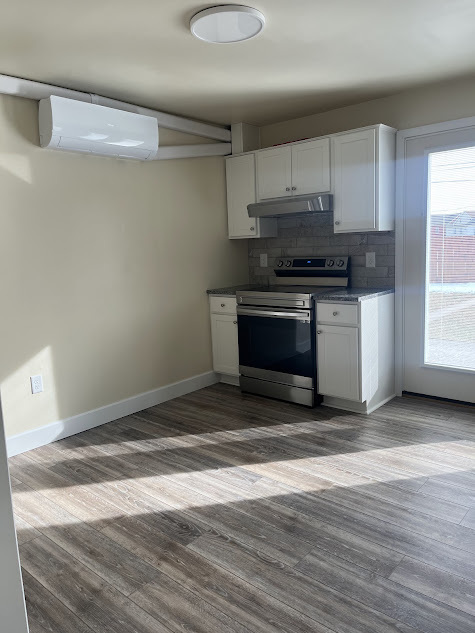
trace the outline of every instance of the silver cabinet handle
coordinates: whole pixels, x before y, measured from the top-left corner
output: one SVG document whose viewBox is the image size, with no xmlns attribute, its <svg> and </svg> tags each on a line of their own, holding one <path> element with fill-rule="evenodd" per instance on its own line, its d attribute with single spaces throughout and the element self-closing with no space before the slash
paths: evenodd
<svg viewBox="0 0 475 633">
<path fill-rule="evenodd" d="M 338 311 L 334 311 L 333 314 L 333 316 L 336 316 L 340 313 Z"/>
<path fill-rule="evenodd" d="M 225 303 L 221 303 L 221 307 L 225 307 L 226 304 Z"/>
<path fill-rule="evenodd" d="M 317 331 L 318 336 L 319 335 L 322 334 L 322 331 Z"/>
<path fill-rule="evenodd" d="M 292 190 L 295 191 L 297 188 L 294 186 L 292 186 Z"/>
<path fill-rule="evenodd" d="M 335 220 L 335 225 L 339 225 L 340 223 L 341 222 L 337 220 L 336 222 Z"/>
<path fill-rule="evenodd" d="M 251 226 L 250 229 L 251 231 L 255 231 L 255 227 L 253 226 Z"/>
<path fill-rule="evenodd" d="M 290 187 L 286 187 L 285 191 L 286 189 L 286 191 L 290 191 Z"/>
</svg>

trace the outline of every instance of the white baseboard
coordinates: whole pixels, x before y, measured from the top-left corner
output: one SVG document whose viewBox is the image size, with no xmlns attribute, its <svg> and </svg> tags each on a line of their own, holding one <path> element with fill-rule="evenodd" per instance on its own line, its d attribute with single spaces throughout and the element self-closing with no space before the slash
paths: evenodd
<svg viewBox="0 0 475 633">
<path fill-rule="evenodd" d="M 396 397 L 396 394 L 394 393 L 369 407 L 367 413 L 369 414 L 371 413 L 385 404 L 389 402 Z"/>
<path fill-rule="evenodd" d="M 19 454 L 95 427 L 115 420 L 178 397 L 217 383 L 220 379 L 215 372 L 211 371 L 188 378 L 99 408 L 62 420 L 57 421 L 36 429 L 18 434 L 7 438 L 7 451 L 9 457 Z"/>
<path fill-rule="evenodd" d="M 226 374 L 219 374 L 220 380 L 220 382 L 231 385 L 235 386 L 239 386 L 240 382 L 239 381 L 239 374 L 238 376 Z"/>
<path fill-rule="evenodd" d="M 322 405 L 332 408 L 349 411 L 350 412 L 364 414 L 369 414 L 382 406 L 394 398 L 396 394 L 392 394 L 382 400 L 372 404 L 368 408 L 367 402 L 361 403 L 351 401 L 333 397 L 325 396 Z"/>
</svg>

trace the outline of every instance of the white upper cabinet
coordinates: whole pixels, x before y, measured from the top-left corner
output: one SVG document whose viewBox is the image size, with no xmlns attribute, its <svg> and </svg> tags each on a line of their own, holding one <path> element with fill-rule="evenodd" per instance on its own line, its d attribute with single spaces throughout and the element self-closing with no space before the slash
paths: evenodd
<svg viewBox="0 0 475 633">
<path fill-rule="evenodd" d="M 247 210 L 247 205 L 256 202 L 255 183 L 255 161 L 254 154 L 247 154 L 231 158 L 226 161 L 227 194 L 228 214 L 228 223 L 229 237 L 235 237 L 248 236 L 256 231 L 256 218 L 249 218 Z"/>
<path fill-rule="evenodd" d="M 226 163 L 227 196 L 228 216 L 228 230 L 229 238 L 271 237 L 277 235 L 276 221 L 270 218 L 264 219 L 250 218 L 248 214 L 247 205 L 256 202 L 255 155 L 253 153 L 227 158 Z"/>
<path fill-rule="evenodd" d="M 273 148 L 257 152 L 257 167 L 258 199 L 260 200 L 312 193 L 321 193 L 330 191 L 330 142 L 328 138 Z"/>
<path fill-rule="evenodd" d="M 278 198 L 291 195 L 292 179 L 292 148 L 290 145 L 257 152 L 257 171 L 258 193 L 258 199 Z"/>
<path fill-rule="evenodd" d="M 292 182 L 291 187 L 293 195 L 302 195 L 310 193 L 322 193 L 330 191 L 330 139 L 326 138 L 298 144 L 292 146 Z"/>
<path fill-rule="evenodd" d="M 395 168 L 395 131 L 385 126 L 377 126 L 373 128 L 332 136 L 332 178 L 334 198 L 334 233 L 380 231 L 394 230 L 394 216 L 395 194 L 394 190 Z"/>
<path fill-rule="evenodd" d="M 372 129 L 343 135 L 332 139 L 333 149 L 333 172 L 335 193 L 334 200 L 334 212 L 335 232 L 376 230 L 375 205 L 376 171 L 375 167 L 375 143 L 376 131 Z"/>
<path fill-rule="evenodd" d="M 270 237 L 277 235 L 277 221 L 272 218 L 249 219 L 246 205 L 258 201 L 318 193 L 332 193 L 334 210 L 334 233 L 384 231 L 394 230 L 395 212 L 395 171 L 396 129 L 380 124 L 321 138 L 298 142 L 230 157 L 226 160 L 228 196 L 229 238 Z"/>
</svg>

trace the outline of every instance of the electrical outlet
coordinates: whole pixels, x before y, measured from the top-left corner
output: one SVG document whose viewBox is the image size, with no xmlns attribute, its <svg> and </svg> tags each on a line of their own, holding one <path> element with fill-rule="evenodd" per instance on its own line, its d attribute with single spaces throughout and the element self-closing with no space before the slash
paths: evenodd
<svg viewBox="0 0 475 633">
<path fill-rule="evenodd" d="M 367 252 L 366 255 L 366 267 L 371 268 L 375 268 L 376 266 L 376 256 L 375 252 Z"/>
<path fill-rule="evenodd" d="M 30 377 L 31 387 L 31 393 L 34 394 L 40 393 L 44 391 L 43 386 L 43 382 L 42 375 L 36 375 Z"/>
<path fill-rule="evenodd" d="M 267 253 L 263 253 L 261 254 L 260 255 L 260 267 L 267 267 L 268 265 L 268 258 Z"/>
</svg>

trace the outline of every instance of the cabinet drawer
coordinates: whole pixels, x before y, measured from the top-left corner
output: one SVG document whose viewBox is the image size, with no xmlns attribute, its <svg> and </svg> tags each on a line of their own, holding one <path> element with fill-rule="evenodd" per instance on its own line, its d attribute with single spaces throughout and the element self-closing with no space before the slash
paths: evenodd
<svg viewBox="0 0 475 633">
<path fill-rule="evenodd" d="M 210 309 L 211 313 L 218 313 L 236 315 L 236 297 L 210 296 Z"/>
<path fill-rule="evenodd" d="M 317 321 L 333 324 L 357 325 L 359 324 L 358 315 L 358 305 L 346 305 L 343 303 L 336 303 L 332 304 L 328 303 L 317 303 Z"/>
</svg>

